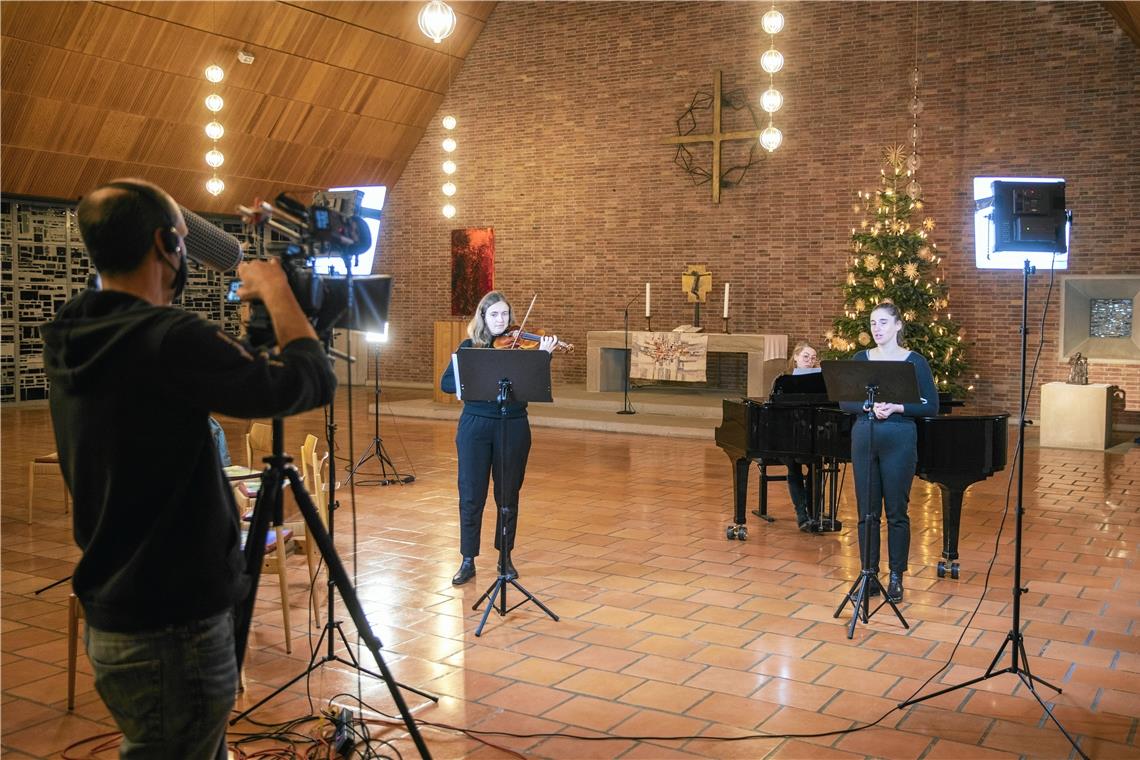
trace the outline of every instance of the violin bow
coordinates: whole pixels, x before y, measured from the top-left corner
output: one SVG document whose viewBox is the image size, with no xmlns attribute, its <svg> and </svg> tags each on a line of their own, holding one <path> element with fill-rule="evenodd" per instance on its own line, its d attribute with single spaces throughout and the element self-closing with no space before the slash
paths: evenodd
<svg viewBox="0 0 1140 760">
<path fill-rule="evenodd" d="M 537 293 L 535 293 L 523 319 L 519 326 L 512 344 L 511 349 L 516 348 L 521 337 L 524 332 L 526 323 L 532 310 L 537 298 Z"/>
</svg>

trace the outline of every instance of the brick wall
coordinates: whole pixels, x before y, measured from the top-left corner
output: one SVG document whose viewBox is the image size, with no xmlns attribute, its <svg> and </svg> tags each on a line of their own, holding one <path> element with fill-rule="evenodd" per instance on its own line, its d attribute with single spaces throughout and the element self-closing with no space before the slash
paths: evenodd
<svg viewBox="0 0 1140 760">
<path fill-rule="evenodd" d="M 723 70 L 725 92 L 743 88 L 754 98 L 768 85 L 757 61 L 769 43 L 758 22 L 769 6 L 757 3 L 499 3 L 439 111 L 457 116 L 458 217 L 448 221 L 440 215 L 444 131 L 437 118 L 388 197 L 376 270 L 396 275 L 391 345 L 382 370 L 388 380 L 430 381 L 431 324 L 449 314 L 449 229 L 493 225 L 496 238 L 495 284 L 522 307 L 538 292 L 532 326 L 554 328 L 563 339 L 584 346 L 586 330 L 620 327 L 622 306 L 632 298 L 633 326 L 642 326 L 644 282 L 652 282 L 654 325 L 664 328 L 693 320 L 679 287 L 685 264 L 707 264 L 714 274 L 713 296 L 701 322 L 718 330 L 723 282 L 731 282 L 733 331 L 777 331 L 818 341 L 840 307 L 854 190 L 875 188 L 883 146 L 906 141 L 916 3 L 780 3 L 788 23 L 776 40 L 787 61 L 776 83 L 787 99 L 775 122 L 785 132 L 784 146 L 752 167 L 740 187 L 724 190 L 720 205 L 712 205 L 709 186 L 694 187 L 673 160 L 674 148 L 662 144 L 698 89 L 710 89 L 714 70 Z M 973 265 L 972 178 L 992 174 L 1064 176 L 1075 221 L 1069 274 L 1138 273 L 1140 245 L 1131 230 L 1140 201 L 1140 52 L 1097 3 L 918 3 L 924 165 L 919 173 L 951 291 L 951 311 L 962 326 L 979 393 L 995 406 L 1016 412 L 1022 277 L 1018 271 L 977 271 Z M 1068 366 L 1056 358 L 1060 289 L 1055 287 L 1046 325 L 1038 382 L 1064 379 Z M 1092 362 L 1089 380 L 1124 386 L 1130 409 L 1140 409 L 1140 369 Z M 1030 280 L 1031 358 L 1049 277 L 1041 272 Z M 585 351 L 554 360 L 556 380 L 583 382 Z M 741 162 L 747 144 L 725 147 L 725 166 Z M 726 116 L 725 128 L 751 128 L 746 121 Z M 697 161 L 710 166 L 710 151 L 697 149 Z"/>
</svg>

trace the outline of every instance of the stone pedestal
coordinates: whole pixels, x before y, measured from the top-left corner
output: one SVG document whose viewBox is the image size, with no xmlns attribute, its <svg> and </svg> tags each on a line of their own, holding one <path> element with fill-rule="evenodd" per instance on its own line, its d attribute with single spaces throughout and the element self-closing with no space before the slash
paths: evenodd
<svg viewBox="0 0 1140 760">
<path fill-rule="evenodd" d="M 1111 443 L 1111 420 L 1112 386 L 1105 384 L 1074 385 L 1061 382 L 1043 384 L 1041 391 L 1041 419 L 1040 446 L 1092 450 L 1105 450 Z"/>
</svg>

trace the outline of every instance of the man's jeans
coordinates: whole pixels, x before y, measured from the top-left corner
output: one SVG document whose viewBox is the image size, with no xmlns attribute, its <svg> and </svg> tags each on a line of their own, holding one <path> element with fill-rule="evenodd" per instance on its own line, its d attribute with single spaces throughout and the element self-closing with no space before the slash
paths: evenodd
<svg viewBox="0 0 1140 760">
<path fill-rule="evenodd" d="M 228 612 L 203 620 L 137 633 L 113 633 L 85 626 L 86 649 L 95 674 L 95 687 L 124 735 L 120 751 L 121 758 L 140 758 L 200 760 L 226 759 L 225 724 L 234 703 L 237 680 L 232 613 Z"/>
</svg>

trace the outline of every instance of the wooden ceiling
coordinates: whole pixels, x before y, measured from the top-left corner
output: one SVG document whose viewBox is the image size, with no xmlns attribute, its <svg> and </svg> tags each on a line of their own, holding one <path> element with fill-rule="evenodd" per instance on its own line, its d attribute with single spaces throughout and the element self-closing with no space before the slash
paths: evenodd
<svg viewBox="0 0 1140 760">
<path fill-rule="evenodd" d="M 450 2 L 458 15 L 457 31 L 439 46 L 418 31 L 417 16 L 423 0 L 411 2 L 225 2 L 4 2 L 0 2 L 2 45 L 0 129 L 0 190 L 12 194 L 71 199 L 116 176 L 143 176 L 167 188 L 182 204 L 199 211 L 232 212 L 237 204 L 290 191 L 305 199 L 312 190 L 342 185 L 395 184 L 495 5 L 493 1 Z M 203 158 L 212 145 L 202 128 L 211 119 L 203 100 L 215 90 L 226 100 L 218 119 L 226 129 L 219 146 L 227 158 L 219 171 L 227 190 L 216 199 L 203 189 L 211 173 Z M 1140 2 L 1103 2 L 1125 32 L 1140 45 Z M 217 62 L 227 74 L 220 86 L 207 83 L 202 71 Z M 251 66 L 236 61 L 239 49 L 256 55 Z"/>
<path fill-rule="evenodd" d="M 180 203 L 194 210 L 232 213 L 237 204 L 287 191 L 306 201 L 311 190 L 346 185 L 394 185 L 496 4 L 492 2 L 450 2 L 458 17 L 454 35 L 437 45 L 418 31 L 417 15 L 424 2 L 8 2 L 0 3 L 2 37 L 0 182 L 5 193 L 74 200 L 98 184 L 118 176 L 143 176 L 166 188 Z M 212 118 L 203 101 L 213 91 L 226 101 L 217 118 L 226 130 L 218 146 L 227 159 L 218 172 L 227 188 L 217 199 L 204 190 L 211 173 L 203 158 L 212 145 L 203 128 Z M 224 68 L 225 80 L 214 86 L 202 74 L 212 62 Z M 252 65 L 237 62 L 239 49 L 255 54 Z"/>
</svg>

